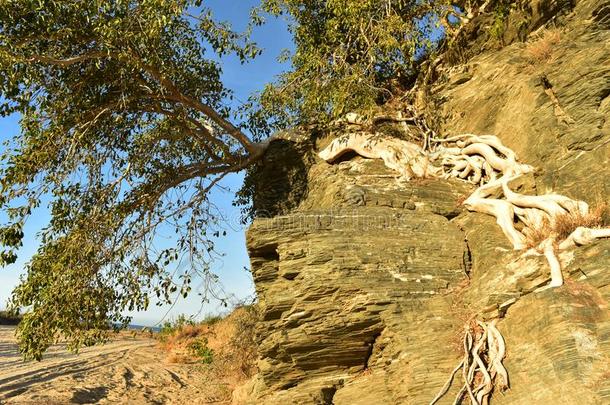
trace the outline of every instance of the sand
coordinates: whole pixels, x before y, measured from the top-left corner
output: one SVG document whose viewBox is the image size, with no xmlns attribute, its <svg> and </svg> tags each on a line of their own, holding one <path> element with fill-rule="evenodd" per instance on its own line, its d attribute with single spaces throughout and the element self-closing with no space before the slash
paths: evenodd
<svg viewBox="0 0 610 405">
<path fill-rule="evenodd" d="M 116 404 L 213 404 L 225 403 L 218 398 L 210 397 L 211 392 L 219 392 L 217 384 L 210 390 L 212 382 L 207 378 L 202 378 L 205 365 L 197 364 L 169 364 L 154 340 L 146 337 L 133 337 L 126 332 L 105 345 L 82 349 L 78 355 L 68 352 L 64 345 L 54 345 L 40 362 L 32 361 L 24 362 L 19 354 L 14 337 L 14 327 L 0 325 L 0 404 Z"/>
</svg>

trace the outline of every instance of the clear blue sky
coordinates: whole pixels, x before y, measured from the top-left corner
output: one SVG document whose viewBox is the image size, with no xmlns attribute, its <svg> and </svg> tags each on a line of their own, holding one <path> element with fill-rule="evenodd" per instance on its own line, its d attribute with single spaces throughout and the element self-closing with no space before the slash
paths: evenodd
<svg viewBox="0 0 610 405">
<path fill-rule="evenodd" d="M 254 288 L 250 273 L 243 268 L 249 268 L 249 262 L 246 250 L 244 230 L 239 221 L 239 210 L 231 205 L 234 197 L 233 192 L 239 189 L 243 180 L 243 173 L 227 176 L 222 185 L 231 191 L 214 190 L 213 199 L 228 219 L 227 236 L 216 243 L 217 250 L 225 254 L 224 258 L 213 265 L 213 269 L 219 276 L 225 291 L 235 296 L 234 301 L 253 296 Z M 253 92 L 261 88 L 287 67 L 279 64 L 276 60 L 282 49 L 292 49 L 292 43 L 284 21 L 271 18 L 266 25 L 257 29 L 253 37 L 266 52 L 249 64 L 241 65 L 236 58 L 229 57 L 222 60 L 224 74 L 223 79 L 227 87 L 233 89 L 237 99 L 245 100 Z M 49 216 L 45 209 L 40 209 L 32 217 L 26 227 L 26 237 L 17 263 L 5 268 L 0 268 L 0 308 L 4 308 L 11 291 L 17 284 L 25 264 L 36 250 L 38 243 L 36 233 L 47 223 Z M 147 312 L 130 313 L 133 317 L 133 323 L 143 325 L 153 325 L 158 322 L 168 313 L 169 318 L 176 317 L 179 313 L 194 314 L 201 309 L 201 299 L 194 293 L 186 299 L 179 299 L 173 307 L 151 305 Z M 244 29 L 248 20 L 250 9 L 257 4 L 259 0 L 209 0 L 204 3 L 213 9 L 217 18 L 232 22 L 236 30 L 240 31 Z M 19 133 L 19 117 L 13 116 L 6 118 L 0 118 L 0 141 L 7 139 Z M 216 301 L 204 305 L 201 316 L 222 312 L 223 308 Z"/>
</svg>

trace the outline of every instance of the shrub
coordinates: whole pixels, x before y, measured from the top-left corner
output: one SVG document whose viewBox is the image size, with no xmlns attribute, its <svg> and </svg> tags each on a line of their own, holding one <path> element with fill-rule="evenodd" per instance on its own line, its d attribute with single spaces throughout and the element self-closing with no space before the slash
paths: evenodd
<svg viewBox="0 0 610 405">
<path fill-rule="evenodd" d="M 205 364 L 209 364 L 213 362 L 213 354 L 214 354 L 213 350 L 208 347 L 208 339 L 205 337 L 199 338 L 189 343 L 188 348 L 193 356 L 197 357 L 200 361 Z"/>
<path fill-rule="evenodd" d="M 511 10 L 511 2 L 507 1 L 499 1 L 494 10 L 493 16 L 494 18 L 493 23 L 490 28 L 490 35 L 497 40 L 501 42 L 503 41 L 503 37 L 506 29 L 507 20 Z"/>
<path fill-rule="evenodd" d="M 22 317 L 23 316 L 18 313 L 9 311 L 0 311 L 0 325 L 18 325 L 22 318 Z"/>
<path fill-rule="evenodd" d="M 186 329 L 187 326 L 193 326 L 197 323 L 191 319 L 187 317 L 183 314 L 181 314 L 174 320 L 170 320 L 163 323 L 160 330 L 158 334 L 158 338 L 162 341 L 171 335 L 177 332 L 181 332 Z"/>
<path fill-rule="evenodd" d="M 561 35 L 559 29 L 549 29 L 542 32 L 538 39 L 528 44 L 525 50 L 526 59 L 530 65 L 537 65 L 547 63 L 553 60 L 556 46 L 561 41 Z"/>
</svg>

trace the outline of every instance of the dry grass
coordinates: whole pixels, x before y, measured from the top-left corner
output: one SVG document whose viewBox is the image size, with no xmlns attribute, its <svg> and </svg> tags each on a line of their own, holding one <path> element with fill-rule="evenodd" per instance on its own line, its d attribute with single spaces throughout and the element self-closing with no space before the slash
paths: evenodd
<svg viewBox="0 0 610 405">
<path fill-rule="evenodd" d="M 561 40 L 561 35 L 559 29 L 546 29 L 539 35 L 538 39 L 528 44 L 525 50 L 525 57 L 530 65 L 538 65 L 550 62 L 554 59 L 556 46 Z"/>
<path fill-rule="evenodd" d="M 575 230 L 579 227 L 583 227 L 594 228 L 603 226 L 603 218 L 604 214 L 607 209 L 607 205 L 603 204 L 600 204 L 585 215 L 580 214 L 566 214 L 558 216 L 554 225 L 554 230 L 558 236 L 558 240 L 564 240 Z"/>
<path fill-rule="evenodd" d="M 526 236 L 526 244 L 527 248 L 536 248 L 553 233 L 553 228 L 547 218 L 544 218 L 541 225 L 535 228 L 528 228 L 528 232 Z"/>
<path fill-rule="evenodd" d="M 535 248 L 552 235 L 555 235 L 555 238 L 558 242 L 564 240 L 579 227 L 595 228 L 604 226 L 608 206 L 603 203 L 590 210 L 588 214 L 584 215 L 579 213 L 573 214 L 568 213 L 557 216 L 555 223 L 551 225 L 547 219 L 543 220 L 542 225 L 536 228 L 530 228 L 526 240 L 527 248 Z"/>
<path fill-rule="evenodd" d="M 215 387 L 214 398 L 220 398 L 229 399 L 233 390 L 253 376 L 256 370 L 256 346 L 254 338 L 254 328 L 258 318 L 258 311 L 256 307 L 251 306 L 239 307 L 225 318 L 212 322 L 190 323 L 184 324 L 159 336 L 159 345 L 161 349 L 167 352 L 166 361 L 173 364 L 203 364 L 201 380 L 209 380 L 211 386 Z"/>
</svg>

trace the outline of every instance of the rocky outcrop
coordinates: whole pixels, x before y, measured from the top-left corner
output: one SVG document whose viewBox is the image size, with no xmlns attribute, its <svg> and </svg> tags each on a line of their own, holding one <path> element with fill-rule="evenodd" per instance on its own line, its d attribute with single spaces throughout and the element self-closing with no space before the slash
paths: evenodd
<svg viewBox="0 0 610 405">
<path fill-rule="evenodd" d="M 444 378 L 442 365 L 456 360 L 457 353 L 446 355 L 428 343 L 436 328 L 449 336 L 460 331 L 454 319 L 437 316 L 451 310 L 451 300 L 441 294 L 456 287 L 464 280 L 469 269 L 468 249 L 462 231 L 448 219 L 459 214 L 458 201 L 470 186 L 433 179 L 421 184 L 405 184 L 397 182 L 393 173 L 377 162 L 358 159 L 332 166 L 320 161 L 311 168 L 308 197 L 297 210 L 285 215 L 256 220 L 248 232 L 248 244 L 254 277 L 263 313 L 260 329 L 258 393 L 267 394 L 255 402 L 272 403 L 333 403 L 342 398 L 351 403 L 365 394 L 369 397 L 383 395 L 391 403 L 408 398 L 410 392 L 418 392 L 422 399 L 432 394 L 411 384 L 395 387 L 382 383 L 386 371 L 401 374 L 400 365 L 408 358 L 423 376 L 429 368 L 438 369 L 437 382 Z M 371 392 L 367 381 L 381 378 L 377 393 Z M 415 349 L 409 342 L 419 342 L 419 349 Z M 427 380 L 428 391 L 436 386 Z"/>
<path fill-rule="evenodd" d="M 505 363 L 511 378 L 511 390 L 493 397 L 494 403 L 609 404 L 610 398 L 610 239 L 560 254 L 566 285 L 556 289 L 541 289 L 551 278 L 544 258 L 513 250 L 491 216 L 465 212 L 460 203 L 473 191 L 471 185 L 455 180 L 426 179 L 403 182 L 379 161 L 347 155 L 331 166 L 314 155 L 329 140 L 313 139 L 305 142 L 272 144 L 255 182 L 261 192 L 254 202 L 258 215 L 247 234 L 253 274 L 263 316 L 257 328 L 260 373 L 240 391 L 250 404 L 429 404 L 459 361 L 464 324 L 474 316 L 500 319 L 497 326 L 505 336 L 508 351 Z M 504 41 L 510 45 L 469 57 L 467 63 L 444 69 L 431 91 L 444 133 L 492 133 L 518 153 L 520 160 L 540 169 L 512 187 L 517 191 L 542 194 L 553 191 L 593 203 L 607 201 L 610 194 L 610 96 L 610 50 L 609 1 L 584 0 L 573 2 L 532 2 L 528 32 L 553 23 L 562 27 L 549 59 L 532 64 L 527 52 L 543 35 L 531 35 L 525 44 L 516 36 Z M 455 386 L 440 403 L 451 403 L 459 388 Z M 547 3 L 559 7 L 541 9 Z"/>
</svg>

